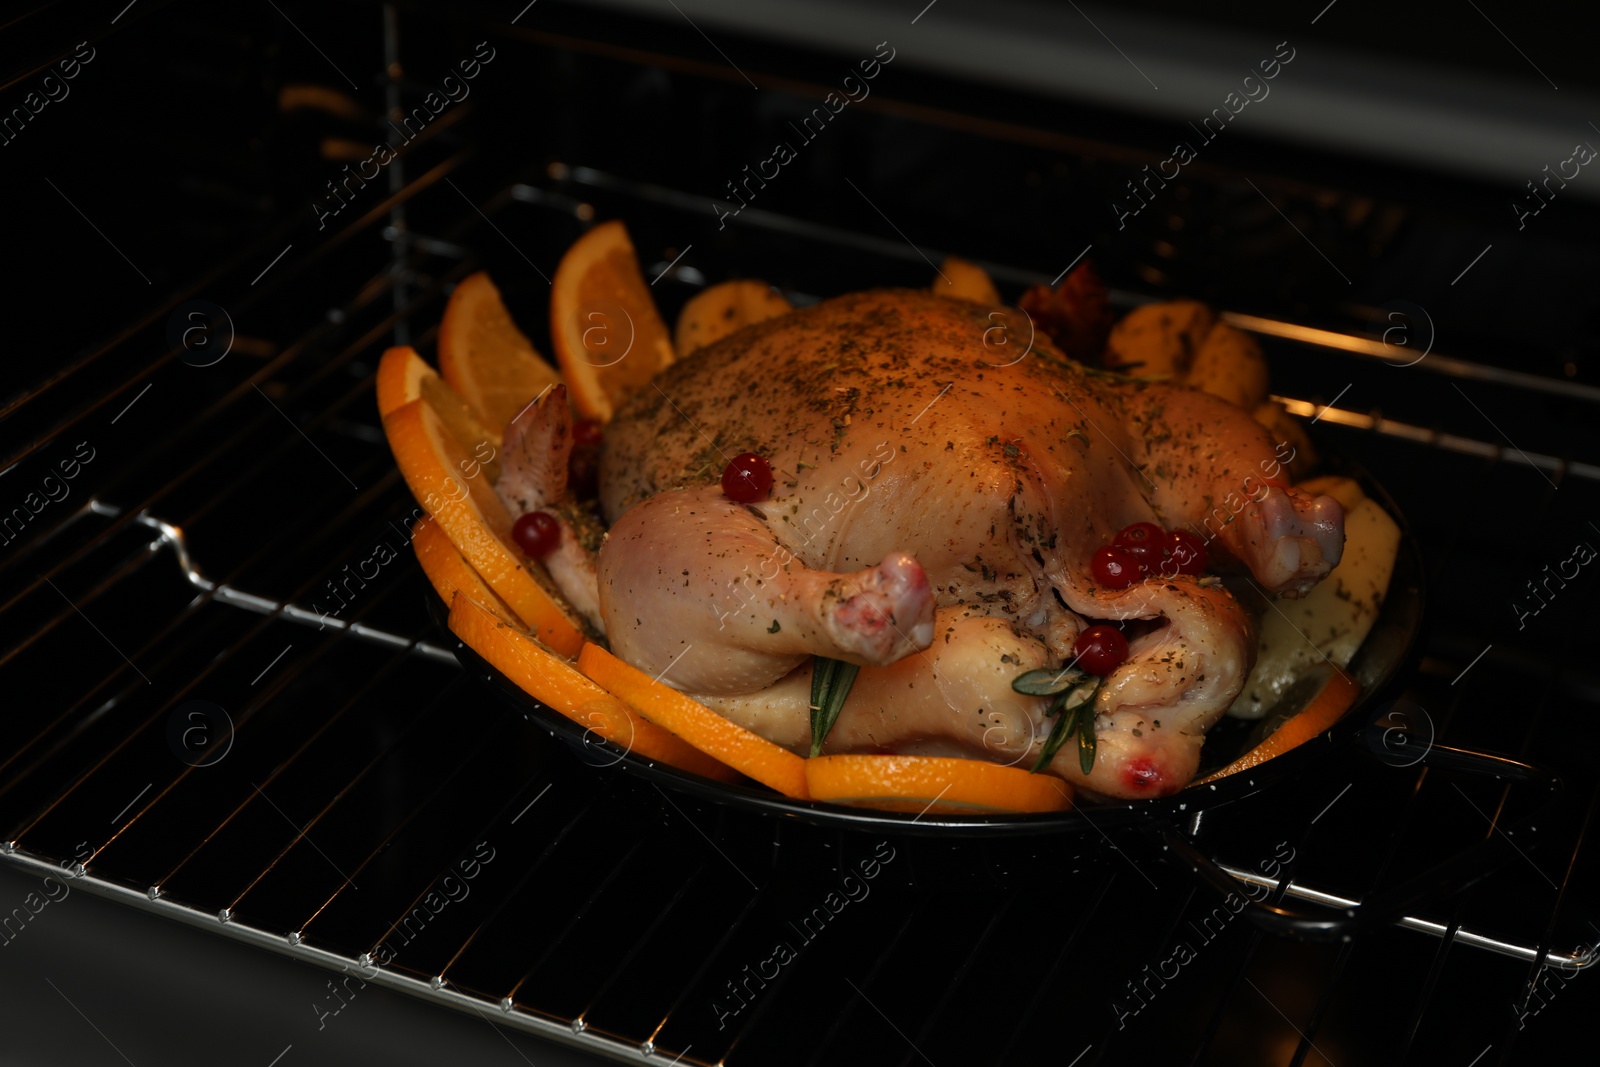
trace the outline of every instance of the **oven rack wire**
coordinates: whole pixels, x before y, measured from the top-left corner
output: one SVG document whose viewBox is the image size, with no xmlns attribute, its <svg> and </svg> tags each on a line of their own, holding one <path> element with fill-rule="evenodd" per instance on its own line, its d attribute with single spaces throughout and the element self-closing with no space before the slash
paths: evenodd
<svg viewBox="0 0 1600 1067">
<path fill-rule="evenodd" d="M 228 579 L 213 583 L 198 568 L 181 525 L 153 516 L 148 509 L 160 500 L 146 501 L 132 514 L 97 498 L 83 507 L 87 515 L 112 521 L 82 547 L 40 577 L 63 580 L 71 564 L 105 546 L 117 529 L 117 520 L 130 521 L 157 533 L 146 550 L 106 575 L 102 582 L 75 599 L 78 604 L 92 604 L 143 563 L 170 548 L 185 581 L 201 591 L 200 602 L 207 598 L 312 627 L 321 616 L 300 602 L 244 591 Z M 94 859 L 111 841 L 97 847 L 78 883 L 99 893 L 252 943 L 335 968 L 359 966 L 361 958 L 320 947 L 300 930 L 286 933 L 254 926 L 223 911 L 205 911 L 162 893 L 157 885 L 139 889 L 93 873 Z M 601 1047 L 615 1055 L 637 1055 L 646 1043 L 586 1026 L 581 1016 L 563 1022 L 517 1004 L 512 996 L 478 995 L 457 989 L 439 976 L 420 977 L 381 969 L 374 982 L 458 1008 L 491 1013 L 507 1024 L 589 1048 Z M 1426 918 L 1406 917 L 1398 925 L 1439 938 L 1443 945 L 1462 944 L 1564 971 L 1574 971 L 1591 964 L 1593 957 L 1536 943 L 1519 943 Z M 398 655 L 415 654 L 454 662 L 446 651 L 423 640 L 423 634 L 407 636 L 359 623 L 338 621 L 351 636 L 387 647 Z M 1342 907 L 1353 906 L 1358 899 L 1292 880 L 1282 885 L 1240 866 L 1223 866 L 1240 881 L 1275 887 L 1300 900 Z M 7 861 L 35 874 L 55 872 L 65 857 L 36 854 L 26 848 L 28 822 L 9 833 L 4 849 Z M 1415 441 L 1414 435 L 1393 433 L 1393 421 L 1370 419 L 1363 426 L 1359 413 L 1326 409 L 1324 418 Z M 526 184 L 517 184 L 484 205 L 486 213 L 513 200 L 531 201 Z M 373 346 L 377 338 L 370 331 L 344 351 L 346 360 Z M 37 738 L 35 748 L 48 745 L 52 733 L 73 728 L 65 715 Z M 77 610 L 67 605 L 39 630 L 41 634 L 67 622 Z M 428 243 L 433 248 L 456 246 L 466 238 L 458 231 Z M 348 390 L 339 407 L 370 388 L 370 375 Z M 1488 458 L 1500 458 L 1500 449 L 1481 442 L 1468 452 Z M 359 473 L 373 475 L 387 457 L 375 447 L 373 462 Z M 253 637 L 228 650 L 231 656 L 262 645 Z M 130 825 L 155 807 L 165 790 L 128 820 Z M 93 714 L 102 715 L 115 706 L 122 693 L 99 706 Z M 1580 465 L 1568 464 L 1564 472 L 1587 478 Z M 305 350 L 306 338 L 284 347 L 286 352 Z M 459 266 L 446 277 L 458 277 L 464 272 Z M 1290 400 L 1304 410 L 1310 402 Z M 328 422 L 327 414 L 307 426 Z M 386 270 L 384 278 L 400 277 Z M 371 294 L 371 283 L 360 288 Z M 82 703 L 71 710 L 81 714 Z M 354 519 L 353 508 L 344 519 Z M 1434 440 L 1436 447 L 1451 446 Z"/>
<path fill-rule="evenodd" d="M 519 893 L 541 869 L 536 861 L 461 942 L 442 955 L 447 965 L 431 975 L 403 967 L 367 967 L 381 938 L 357 952 L 344 945 L 323 945 L 308 927 L 415 822 L 423 820 L 447 783 L 468 774 L 475 755 L 500 734 L 487 734 L 380 838 L 351 853 L 361 862 L 312 914 L 286 929 L 251 920 L 241 892 L 215 907 L 165 887 L 182 863 L 157 880 L 140 885 L 128 877 L 124 860 L 111 850 L 124 835 L 139 829 L 140 820 L 164 814 L 163 801 L 183 786 L 193 768 L 183 770 L 151 796 L 135 798 L 133 814 L 85 856 L 47 846 L 68 839 L 57 832 L 35 847 L 32 833 L 75 802 L 74 793 L 111 766 L 124 745 L 159 728 L 161 719 L 203 680 L 236 671 L 249 658 L 248 674 L 276 650 L 277 623 L 293 623 L 303 628 L 325 626 L 330 621 L 313 607 L 315 591 L 368 530 L 361 521 L 374 513 L 393 514 L 404 493 L 379 437 L 371 432 L 372 353 L 391 339 L 427 340 L 432 331 L 417 324 L 435 320 L 445 291 L 480 263 L 465 251 L 496 240 L 479 225 L 479 215 L 494 224 L 518 205 L 569 214 L 577 224 L 593 213 L 578 211 L 592 199 L 607 197 L 637 204 L 704 212 L 704 197 L 639 183 L 575 164 L 549 168 L 547 183 L 524 177 L 497 186 L 498 192 L 464 207 L 452 201 L 449 177 L 464 174 L 474 155 L 468 150 L 449 153 L 409 180 L 396 168 L 397 185 L 387 198 L 334 235 L 299 265 L 282 271 L 265 287 L 247 291 L 237 285 L 246 264 L 271 244 L 263 242 L 186 290 L 183 298 L 225 285 L 242 294 L 229 307 L 234 310 L 271 306 L 276 301 L 313 299 L 306 287 L 313 266 L 338 259 L 355 246 L 386 246 L 383 256 L 368 255 L 362 282 L 351 289 L 353 296 L 304 333 L 273 349 L 277 354 L 234 385 L 161 446 L 149 448 L 150 460 L 199 455 L 153 489 L 142 486 L 136 471 L 128 468 L 81 507 L 34 531 L 0 563 L 10 596 L 0 604 L 0 616 L 51 603 L 53 585 L 65 590 L 26 639 L 0 656 L 0 669 L 17 669 L 63 628 L 141 582 L 158 586 L 172 575 L 150 577 L 149 564 L 170 550 L 181 573 L 177 583 L 194 592 L 165 626 L 153 632 L 129 657 L 81 692 L 77 700 L 9 755 L 0 770 L 1 859 L 38 878 L 66 871 L 91 892 L 334 970 L 360 969 L 366 980 L 617 1059 L 635 1063 L 640 1052 L 685 1063 L 738 1062 L 742 1044 L 755 1035 L 775 1002 L 770 998 L 757 1005 L 720 1049 L 692 1054 L 692 1043 L 671 1041 L 677 1000 L 650 1029 L 625 1032 L 589 1020 L 589 1008 L 569 1016 L 547 1011 L 516 996 L 538 967 L 520 968 L 521 978 L 496 990 L 452 982 L 449 969 L 506 910 L 515 911 Z M 340 803 L 390 756 L 420 735 L 428 720 L 462 702 L 465 677 L 448 669 L 454 657 L 430 641 L 432 625 L 415 625 L 415 613 L 389 610 L 402 595 L 416 593 L 421 583 L 395 569 L 350 619 L 332 619 L 334 633 L 321 638 L 316 653 L 293 658 L 252 701 L 233 726 L 244 736 L 258 715 L 267 716 L 275 698 L 307 684 L 327 662 L 335 662 L 345 637 L 370 646 L 385 655 L 320 729 L 334 729 L 362 713 L 361 698 L 416 667 L 435 693 L 353 778 L 329 781 L 322 806 L 247 883 L 252 888 L 303 842 L 309 845 L 319 823 L 338 816 Z M 308 459 L 301 435 L 358 462 L 344 471 L 366 487 L 341 506 L 321 512 L 310 508 L 255 545 L 255 550 L 209 577 L 199 563 L 214 546 L 189 534 L 228 503 L 228 495 L 255 487 L 291 456 Z M 1283 397 L 1291 412 L 1422 452 L 1447 451 L 1478 459 L 1493 467 L 1528 467 L 1555 477 L 1562 484 L 1600 481 L 1600 468 L 1590 459 L 1506 450 L 1499 442 L 1438 431 L 1382 415 L 1318 404 L 1307 398 Z M 1459 944 L 1529 963 L 1529 990 L 1545 968 L 1571 973 L 1592 964 L 1594 955 L 1555 946 L 1551 943 L 1583 838 L 1582 828 L 1573 838 L 1555 901 L 1542 925 L 1537 916 L 1520 928 L 1535 936 L 1511 939 L 1465 928 L 1459 921 L 1407 916 L 1398 925 L 1439 939 L 1425 994 L 1419 997 L 1406 1032 L 1416 1035 L 1449 950 Z M 164 656 L 163 645 L 182 631 L 214 618 L 213 604 L 241 609 L 258 620 L 233 638 L 193 677 L 163 677 L 163 672 L 180 669 L 177 656 Z M 1367 337 L 1308 329 L 1276 320 L 1234 314 L 1232 321 L 1261 335 L 1286 341 L 1324 360 L 1383 358 L 1384 352 Z M 717 857 L 708 855 L 687 864 L 665 909 L 616 962 L 616 968 L 590 984 L 591 1000 L 600 1003 L 631 969 L 646 967 L 649 946 L 663 934 L 659 924 L 695 889 L 716 876 L 706 873 Z M 741 219 L 756 231 L 763 228 L 889 259 L 912 259 L 903 245 L 750 208 Z M 182 356 L 175 349 L 88 407 L 71 407 L 7 459 L 7 467 L 42 452 L 121 398 L 131 398 L 141 383 Z M 75 750 L 98 726 L 139 705 L 138 696 L 151 681 L 140 676 L 146 666 L 173 692 L 109 751 L 83 753 Z M 1224 864 L 1225 871 L 1242 882 L 1266 886 L 1302 900 L 1345 908 L 1359 902 L 1362 892 L 1334 892 L 1294 878 L 1268 879 L 1242 865 Z M 319 563 L 285 593 L 253 584 L 268 557 L 284 552 L 301 535 L 309 540 L 301 555 Z M 73 375 L 126 345 L 139 327 L 133 327 L 8 406 L 7 412 L 22 411 L 72 387 Z M 1429 372 L 1463 380 L 1489 381 L 1507 388 L 1547 390 L 1546 380 L 1441 357 L 1430 364 Z M 1089 937 L 1090 909 L 1063 940 L 1009 1039 L 1015 1043 L 1039 1014 L 1048 980 L 1059 973 L 1070 947 Z M 526 779 L 505 792 L 492 816 L 476 828 L 476 841 L 513 824 L 538 801 L 536 782 Z M 683 992 L 703 986 L 721 948 L 737 935 L 741 919 L 773 897 L 771 869 L 752 868 L 767 876 L 718 944 L 683 982 Z M 218 470 L 219 458 L 238 451 L 238 443 L 278 433 L 278 442 L 241 472 Z M 871 1015 L 865 994 L 850 1000 L 813 1052 L 813 1062 L 819 1062 L 853 1017 Z M 241 791 L 228 819 L 199 836 L 189 858 L 221 831 L 274 782 L 270 777 L 249 792 Z M 622 852 L 612 876 L 659 845 L 660 825 L 652 825 Z M 385 930 L 400 924 L 441 874 L 449 871 L 460 850 L 430 873 L 409 905 L 395 912 Z M 36 772 L 56 769 L 64 763 L 79 768 L 63 793 L 40 787 Z M 247 406 L 254 391 L 271 388 L 276 404 L 290 413 L 297 432 L 289 432 L 266 405 Z M 989 265 L 999 280 L 1025 285 L 1050 279 L 1027 268 Z M 888 960 L 903 944 L 914 924 L 910 915 L 881 946 L 881 960 Z M 311 748 L 319 729 L 271 770 L 281 780 Z M 1084 894 L 1093 901 L 1103 899 L 1119 874 L 1113 869 L 1100 872 Z M 574 826 L 603 803 L 611 784 L 595 789 L 567 825 Z M 988 950 L 993 934 L 980 932 L 961 964 L 960 974 Z M 1297 1025 L 1306 1043 L 1316 1036 L 1321 1000 Z M 1397 822 L 1409 823 L 1424 793 L 1421 776 Z M 603 897 L 612 883 L 602 880 L 579 905 L 580 916 Z M 426 231 L 412 229 L 424 203 L 431 218 L 448 220 Z M 1356 948 L 1345 946 L 1326 986 L 1331 989 Z M 1234 974 L 1241 976 L 1263 942 L 1255 935 Z M 1556 382 L 1552 391 L 1592 404 L 1596 398 Z M 1548 698 L 1528 723 L 1524 749 L 1537 729 Z M 206 487 L 203 502 L 177 501 L 194 486 Z M 919 1040 L 935 1032 L 936 1009 L 917 1033 Z M 1556 686 L 1553 665 L 1539 683 L 1548 695 Z M 6 798 L 30 792 L 30 805 L 15 809 Z M 696 847 L 693 835 L 678 827 L 676 838 Z M 550 770 L 570 783 L 582 772 Z M 1448 721 L 1455 716 L 1462 692 L 1455 692 Z M 1174 927 L 1190 900 L 1186 898 L 1169 923 Z M 661 253 L 653 266 L 665 270 L 670 258 Z M 553 830 L 555 850 L 566 830 Z M 1004 908 L 1018 906 L 1015 894 L 1007 897 Z M 873 990 L 875 969 L 862 982 Z"/>
</svg>

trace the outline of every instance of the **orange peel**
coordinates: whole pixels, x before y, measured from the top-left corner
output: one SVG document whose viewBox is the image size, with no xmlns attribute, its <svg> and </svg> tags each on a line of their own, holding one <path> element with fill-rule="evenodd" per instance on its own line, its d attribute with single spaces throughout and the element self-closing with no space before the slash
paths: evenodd
<svg viewBox="0 0 1600 1067">
<path fill-rule="evenodd" d="M 1340 720 L 1361 694 L 1362 687 L 1347 671 L 1333 665 L 1325 682 L 1304 708 L 1253 748 L 1227 766 L 1196 783 L 1203 784 L 1258 766 L 1315 738 Z"/>
<path fill-rule="evenodd" d="M 577 660 L 579 670 L 648 719 L 708 755 L 783 794 L 800 799 L 807 799 L 805 760 L 786 749 L 734 723 L 704 705 L 658 681 L 591 642 L 584 645 Z"/>
<path fill-rule="evenodd" d="M 463 591 L 452 599 L 449 617 L 449 629 L 517 686 L 553 710 L 632 753 L 717 780 L 731 781 L 739 777 L 730 768 L 644 719 L 562 659 Z"/>
<path fill-rule="evenodd" d="M 559 263 L 552 285 L 550 326 L 552 342 L 576 410 L 583 416 L 606 422 L 626 394 L 646 386 L 657 373 L 675 360 L 670 334 L 654 304 L 626 229 L 620 221 L 613 220 L 594 227 L 570 247 Z"/>
<path fill-rule="evenodd" d="M 511 543 L 512 520 L 477 463 L 451 434 L 426 398 L 418 398 L 391 411 L 384 419 L 384 429 L 399 468 L 412 493 L 433 518 L 472 569 L 504 600 L 540 641 L 563 655 L 575 656 L 584 641 L 580 629 L 559 602 L 540 564 L 525 558 Z"/>
<path fill-rule="evenodd" d="M 931 812 L 947 814 L 1055 812 L 1071 807 L 1075 791 L 1068 782 L 1047 774 L 1033 774 L 1015 767 L 975 759 L 907 755 L 843 754 L 815 757 L 804 762 L 807 782 L 811 798 L 841 804 L 905 812 Z"/>
<path fill-rule="evenodd" d="M 554 367 L 542 358 L 511 317 L 499 291 L 486 272 L 479 271 L 458 282 L 449 300 L 440 325 L 438 346 L 440 369 L 444 381 L 463 397 L 499 441 L 508 422 L 537 395 L 562 380 Z"/>
</svg>

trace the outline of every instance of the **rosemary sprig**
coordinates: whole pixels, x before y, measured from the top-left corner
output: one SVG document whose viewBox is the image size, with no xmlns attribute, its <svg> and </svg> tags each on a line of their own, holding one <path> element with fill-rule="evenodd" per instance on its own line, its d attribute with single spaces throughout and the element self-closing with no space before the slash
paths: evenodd
<svg viewBox="0 0 1600 1067">
<path fill-rule="evenodd" d="M 829 658 L 817 656 L 814 663 L 810 706 L 812 740 L 810 754 L 811 758 L 820 755 L 824 742 L 840 713 L 859 670 L 857 665 Z"/>
<path fill-rule="evenodd" d="M 1094 725 L 1094 695 L 1100 684 L 1096 683 L 1095 689 L 1090 691 L 1089 698 L 1078 710 L 1078 733 L 1080 770 L 1086 776 L 1092 772 L 1096 753 L 1096 737 Z"/>
<path fill-rule="evenodd" d="M 1013 680 L 1012 689 L 1020 694 L 1031 696 L 1057 696 L 1077 687 L 1089 676 L 1076 668 L 1068 667 L 1063 669 L 1049 668 L 1041 668 L 1026 672 Z"/>
<path fill-rule="evenodd" d="M 1069 734 L 1076 726 L 1077 711 L 1067 712 L 1062 710 L 1062 700 L 1058 697 L 1046 710 L 1046 716 L 1056 716 L 1056 720 L 1036 762 L 1030 769 L 1030 773 L 1037 773 L 1049 764 Z"/>
<path fill-rule="evenodd" d="M 1060 670 L 1045 668 L 1027 672 L 1013 680 L 1012 688 L 1023 695 L 1054 697 L 1045 714 L 1057 718 L 1031 771 L 1036 773 L 1046 768 L 1069 736 L 1078 736 L 1080 768 L 1085 775 L 1092 771 L 1096 747 L 1094 727 L 1094 702 L 1102 680 L 1075 668 L 1067 667 Z"/>
</svg>

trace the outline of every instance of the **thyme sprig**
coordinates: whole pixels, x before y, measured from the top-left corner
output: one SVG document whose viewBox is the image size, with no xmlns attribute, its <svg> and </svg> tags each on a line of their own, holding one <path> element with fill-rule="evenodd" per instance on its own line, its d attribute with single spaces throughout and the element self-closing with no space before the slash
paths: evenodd
<svg viewBox="0 0 1600 1067">
<path fill-rule="evenodd" d="M 1030 696 L 1049 696 L 1054 698 L 1044 714 L 1056 720 L 1031 771 L 1036 773 L 1046 768 L 1067 739 L 1075 733 L 1078 739 L 1080 769 L 1086 775 L 1092 771 L 1095 755 L 1094 707 L 1096 695 L 1103 680 L 1071 666 L 1060 669 L 1042 668 L 1027 672 L 1013 680 L 1012 687 L 1018 693 Z"/>
</svg>

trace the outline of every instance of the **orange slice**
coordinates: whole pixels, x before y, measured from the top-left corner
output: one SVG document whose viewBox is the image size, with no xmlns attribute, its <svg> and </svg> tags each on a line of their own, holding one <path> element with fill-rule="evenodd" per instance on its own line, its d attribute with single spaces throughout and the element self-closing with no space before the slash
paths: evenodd
<svg viewBox="0 0 1600 1067">
<path fill-rule="evenodd" d="M 380 361 L 376 377 L 376 388 L 380 416 L 386 416 L 396 409 L 422 396 L 422 381 L 438 374 L 409 346 L 395 346 L 386 350 Z"/>
<path fill-rule="evenodd" d="M 450 629 L 489 663 L 546 706 L 633 753 L 707 777 L 725 781 L 737 780 L 736 772 L 664 730 L 644 720 L 624 704 L 514 626 L 495 616 L 494 612 L 464 591 L 452 600 L 449 618 Z"/>
<path fill-rule="evenodd" d="M 384 418 L 384 429 L 399 468 L 416 499 L 431 515 L 466 561 L 530 628 L 535 636 L 562 655 L 575 656 L 584 641 L 578 628 L 553 596 L 548 578 L 538 564 L 525 559 L 510 541 L 511 517 L 482 474 L 482 467 L 468 455 L 424 397 L 400 406 Z"/>
<path fill-rule="evenodd" d="M 478 272 L 460 281 L 448 301 L 440 327 L 438 346 L 440 369 L 444 380 L 470 404 L 484 424 L 491 428 L 498 444 L 507 423 L 533 398 L 562 378 L 537 352 L 512 319 L 496 287 L 485 272 Z"/>
<path fill-rule="evenodd" d="M 933 811 L 946 814 L 1051 812 L 1070 808 L 1075 791 L 1069 783 L 1047 774 L 1032 774 L 1019 768 L 974 759 L 901 755 L 832 755 L 805 760 L 806 779 L 812 798 L 840 804 L 910 812 Z"/>
<path fill-rule="evenodd" d="M 670 335 L 654 304 L 627 231 L 621 222 L 613 220 L 594 227 L 570 247 L 558 266 L 552 285 L 550 326 L 553 345 L 577 411 L 584 416 L 606 422 L 625 395 L 644 386 L 675 358 Z"/>
<path fill-rule="evenodd" d="M 425 516 L 413 526 L 412 546 L 423 570 L 446 605 L 452 604 L 456 592 L 460 591 L 472 600 L 487 608 L 498 617 L 520 629 L 527 629 L 523 622 L 465 561 L 438 523 Z"/>
<path fill-rule="evenodd" d="M 1335 666 L 1330 671 L 1323 685 L 1301 711 L 1287 721 L 1259 744 L 1229 765 L 1196 783 L 1203 784 L 1256 766 L 1295 748 L 1317 736 L 1337 722 L 1352 705 L 1361 692 L 1361 684 L 1345 671 Z"/>
<path fill-rule="evenodd" d="M 498 449 L 501 441 L 500 434 L 483 423 L 469 404 L 447 383 L 409 346 L 396 346 L 387 350 L 381 360 L 376 378 L 380 416 L 386 416 L 403 405 L 419 398 L 426 398 L 451 433 L 487 470 L 491 484 L 499 479 Z"/>
<path fill-rule="evenodd" d="M 704 705 L 658 681 L 593 644 L 585 644 L 578 658 L 578 669 L 659 726 L 665 728 L 699 750 L 785 795 L 803 799 L 808 796 L 805 766 L 807 761 L 791 752 L 730 721 Z"/>
</svg>

